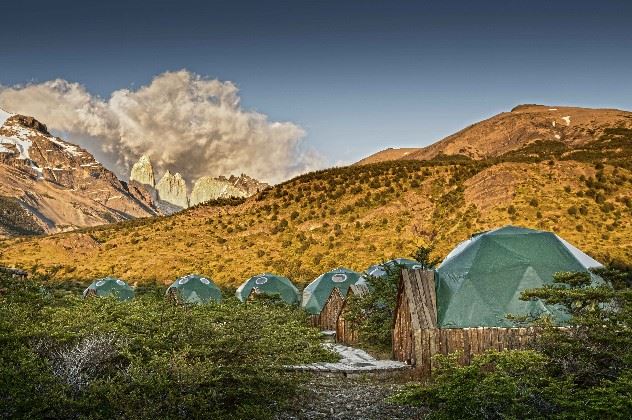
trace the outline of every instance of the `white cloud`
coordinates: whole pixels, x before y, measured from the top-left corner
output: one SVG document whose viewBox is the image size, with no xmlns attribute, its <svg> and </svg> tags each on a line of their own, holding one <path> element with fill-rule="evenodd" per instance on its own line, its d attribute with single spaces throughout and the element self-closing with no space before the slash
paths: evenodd
<svg viewBox="0 0 632 420">
<path fill-rule="evenodd" d="M 108 101 L 93 95 L 80 84 L 59 79 L 42 83 L 11 87 L 0 86 L 0 106 L 8 111 L 33 116 L 53 130 L 65 133 L 67 139 L 93 152 L 107 164 L 125 172 L 140 155 L 149 154 L 159 175 L 166 169 L 179 172 L 190 181 L 205 175 L 213 176 L 245 173 L 268 182 L 278 182 L 303 172 L 322 167 L 323 161 L 320 155 L 304 145 L 305 130 L 290 122 L 270 122 L 265 114 L 241 109 L 238 89 L 233 83 L 204 78 L 188 71 L 182 70 L 175 72 L 166 72 L 155 77 L 150 84 L 135 90 L 122 89 L 113 92 Z M 97 141 L 100 151 L 94 150 Z"/>
</svg>

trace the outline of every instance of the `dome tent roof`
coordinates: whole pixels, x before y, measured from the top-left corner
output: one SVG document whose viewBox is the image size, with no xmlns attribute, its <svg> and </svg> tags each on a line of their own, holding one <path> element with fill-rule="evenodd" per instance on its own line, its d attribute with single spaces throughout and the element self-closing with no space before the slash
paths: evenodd
<svg viewBox="0 0 632 420">
<path fill-rule="evenodd" d="M 222 298 L 221 290 L 215 285 L 211 279 L 194 274 L 190 274 L 179 278 L 167 289 L 167 296 L 174 292 L 176 295 L 178 300 L 184 303 L 191 303 L 198 304 L 211 302 L 220 302 Z"/>
<path fill-rule="evenodd" d="M 360 274 L 354 271 L 344 268 L 337 268 L 321 275 L 309 284 L 303 291 L 302 307 L 311 314 L 319 314 L 334 288 L 338 289 L 343 297 L 346 297 L 349 287 L 360 279 Z"/>
<path fill-rule="evenodd" d="M 397 258 L 382 263 L 373 265 L 366 269 L 361 278 L 360 278 L 356 284 L 366 285 L 368 276 L 381 277 L 386 276 L 387 273 L 386 268 L 392 268 L 398 266 L 408 269 L 417 269 L 421 268 L 421 264 L 418 261 L 409 259 L 401 258 Z"/>
<path fill-rule="evenodd" d="M 510 327 L 514 324 L 506 318 L 507 314 L 536 316 L 549 313 L 557 322 L 565 322 L 569 316 L 558 306 L 546 305 L 541 301 L 523 301 L 519 299 L 522 291 L 553 283 L 553 274 L 562 271 L 579 271 L 584 272 L 602 265 L 553 233 L 511 226 L 506 226 L 491 231 L 480 233 L 461 243 L 447 256 L 436 271 L 437 316 L 438 326 L 445 328 L 458 328 L 487 326 L 498 327 Z M 594 281 L 599 281 L 598 277 L 592 274 Z"/>
<path fill-rule="evenodd" d="M 301 301 L 299 291 L 288 278 L 282 276 L 269 273 L 262 273 L 248 279 L 240 285 L 236 292 L 236 296 L 241 302 L 246 302 L 252 291 L 268 295 L 279 295 L 283 301 L 289 304 L 297 304 Z"/>
<path fill-rule="evenodd" d="M 100 297 L 115 296 L 121 301 L 124 301 L 133 299 L 135 295 L 134 289 L 124 281 L 120 279 L 112 277 L 107 277 L 95 280 L 84 290 L 83 294 L 84 298 L 93 295 Z"/>
</svg>

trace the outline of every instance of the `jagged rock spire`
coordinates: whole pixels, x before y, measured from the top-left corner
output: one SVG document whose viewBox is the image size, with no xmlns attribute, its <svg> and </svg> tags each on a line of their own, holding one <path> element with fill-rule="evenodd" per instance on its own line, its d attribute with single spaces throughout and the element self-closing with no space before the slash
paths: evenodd
<svg viewBox="0 0 632 420">
<path fill-rule="evenodd" d="M 182 208 L 187 208 L 189 205 L 187 188 L 186 183 L 180 173 L 172 174 L 168 169 L 161 179 L 156 185 L 156 189 L 159 199 Z"/>
<path fill-rule="evenodd" d="M 130 176 L 130 181 L 135 181 L 141 184 L 148 185 L 153 188 L 155 187 L 155 180 L 153 167 L 150 158 L 146 155 L 144 155 L 133 165 Z"/>
</svg>

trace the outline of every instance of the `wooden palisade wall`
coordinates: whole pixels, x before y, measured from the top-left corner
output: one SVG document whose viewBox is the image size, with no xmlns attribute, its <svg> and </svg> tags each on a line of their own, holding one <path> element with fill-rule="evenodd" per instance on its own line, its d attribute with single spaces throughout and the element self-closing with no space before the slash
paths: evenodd
<svg viewBox="0 0 632 420">
<path fill-rule="evenodd" d="M 469 363 L 473 355 L 482 353 L 489 350 L 522 349 L 532 340 L 535 334 L 534 328 L 510 328 L 488 327 L 480 327 L 476 328 L 444 328 L 422 329 L 414 332 L 415 348 L 414 360 L 416 369 L 423 375 L 428 375 L 432 369 L 432 358 L 436 353 L 445 355 L 457 352 L 461 353 L 460 361 L 465 364 Z"/>
<path fill-rule="evenodd" d="M 345 316 L 347 311 L 348 305 L 355 299 L 369 292 L 367 285 L 352 285 L 350 288 L 344 301 L 336 322 L 336 341 L 348 345 L 353 345 L 358 343 L 358 325 L 354 322 Z"/>
<path fill-rule="evenodd" d="M 532 328 L 509 328 L 489 327 L 467 328 L 437 328 L 437 317 L 434 272 L 421 270 L 403 270 L 398 292 L 398 297 L 393 330 L 393 355 L 396 360 L 403 361 L 415 366 L 421 376 L 430 374 L 432 367 L 432 355 L 461 352 L 461 363 L 469 363 L 473 354 L 479 354 L 488 350 L 520 349 L 525 347 L 534 336 L 536 331 Z"/>
<path fill-rule="evenodd" d="M 320 314 L 310 316 L 309 321 L 310 325 L 317 327 L 324 331 L 329 331 L 327 330 L 335 331 L 337 319 L 342 307 L 344 300 L 344 298 L 338 288 L 334 288 L 326 301 Z"/>
<path fill-rule="evenodd" d="M 396 360 L 404 361 L 415 366 L 417 351 L 416 347 L 415 332 L 423 329 L 436 328 L 437 322 L 436 298 L 434 278 L 434 272 L 430 270 L 402 270 L 402 275 L 398 289 L 397 302 L 394 319 L 393 332 L 393 355 Z"/>
</svg>

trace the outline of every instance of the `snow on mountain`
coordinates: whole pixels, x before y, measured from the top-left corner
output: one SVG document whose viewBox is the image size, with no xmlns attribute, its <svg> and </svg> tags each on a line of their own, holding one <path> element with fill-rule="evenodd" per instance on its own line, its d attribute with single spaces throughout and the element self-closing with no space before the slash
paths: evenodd
<svg viewBox="0 0 632 420">
<path fill-rule="evenodd" d="M 0 110 L 0 186 L 0 202 L 10 204 L 13 213 L 22 207 L 24 214 L 16 219 L 40 226 L 42 232 L 54 232 L 133 218 L 153 215 L 158 213 L 151 201 L 140 192 L 121 181 L 110 171 L 105 168 L 87 151 L 50 134 L 45 125 L 31 117 L 13 114 Z M 25 231 L 19 226 L 4 226 L 0 219 L 0 236 Z"/>
</svg>

